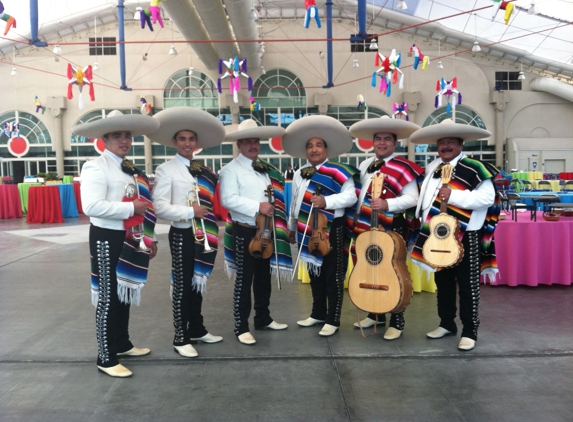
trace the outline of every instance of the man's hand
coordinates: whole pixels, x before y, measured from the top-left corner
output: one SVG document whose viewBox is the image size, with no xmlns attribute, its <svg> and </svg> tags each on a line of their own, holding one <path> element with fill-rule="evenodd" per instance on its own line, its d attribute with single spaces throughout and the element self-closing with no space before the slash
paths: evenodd
<svg viewBox="0 0 573 422">
<path fill-rule="evenodd" d="M 151 251 L 149 257 L 150 255 L 150 259 L 152 259 L 156 256 L 158 248 L 157 245 L 158 244 L 154 242 L 150 247 Z"/>
<path fill-rule="evenodd" d="M 274 207 L 271 203 L 267 202 L 261 202 L 259 206 L 259 213 L 267 216 L 272 217 L 274 212 Z"/>
<path fill-rule="evenodd" d="M 289 231 L 289 241 L 291 244 L 295 244 L 296 242 L 296 232 L 294 231 Z"/>
<path fill-rule="evenodd" d="M 208 213 L 208 209 L 207 208 L 203 206 L 199 206 L 197 203 L 193 203 L 192 208 L 193 206 L 194 214 L 195 218 L 203 219 L 203 218 L 207 217 Z"/>
<path fill-rule="evenodd" d="M 314 204 L 314 208 L 317 208 L 322 209 L 326 207 L 326 201 L 324 197 L 320 196 L 312 196 L 310 200 L 311 203 Z"/>
<path fill-rule="evenodd" d="M 376 198 L 371 200 L 371 206 L 372 210 L 379 210 L 384 211 L 388 209 L 388 204 L 386 200 L 381 198 Z"/>
<path fill-rule="evenodd" d="M 451 194 L 451 189 L 447 187 L 443 187 L 439 189 L 438 193 L 438 197 L 443 201 L 444 201 L 448 202 Z"/>
<path fill-rule="evenodd" d="M 138 199 L 133 200 L 134 211 L 134 215 L 137 215 L 144 216 L 145 212 L 146 212 L 149 204 Z"/>
</svg>

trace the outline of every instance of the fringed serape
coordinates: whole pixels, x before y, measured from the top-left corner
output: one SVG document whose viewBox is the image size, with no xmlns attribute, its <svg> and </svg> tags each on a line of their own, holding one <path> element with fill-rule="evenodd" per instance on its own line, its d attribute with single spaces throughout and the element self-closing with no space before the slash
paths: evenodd
<svg viewBox="0 0 573 422">
<path fill-rule="evenodd" d="M 312 229 L 311 227 L 306 228 L 308 222 L 311 205 L 310 199 L 320 185 L 321 191 L 321 196 L 327 197 L 331 195 L 341 193 L 342 185 L 350 178 L 354 178 L 355 183 L 359 174 L 358 169 L 352 166 L 340 163 L 329 161 L 320 166 L 311 178 L 303 197 L 297 222 L 297 236 L 298 244 L 302 244 L 300 259 L 307 264 L 310 272 L 318 273 L 323 261 L 323 257 L 315 256 L 311 255 L 308 249 L 308 243 Z M 326 235 L 328 237 L 330 233 L 331 224 L 335 213 L 331 210 L 322 209 L 318 212 L 324 213 L 328 220 Z M 346 255 L 348 252 L 348 243 L 344 248 Z M 305 228 L 306 234 L 303 239 Z"/>
<path fill-rule="evenodd" d="M 464 156 L 456 165 L 452 179 L 447 185 L 453 190 L 474 190 L 483 180 L 494 179 L 499 171 L 489 164 Z M 493 205 L 488 208 L 483 227 L 484 231 L 481 246 L 482 257 L 481 264 L 481 274 L 487 277 L 490 282 L 494 282 L 498 271 L 495 253 L 495 245 L 493 239 L 493 234 L 498 221 L 500 210 L 500 200 L 496 192 L 496 198 Z M 423 224 L 411 255 L 413 262 L 428 272 L 435 272 L 437 269 L 428 264 L 423 257 L 423 246 L 429 235 L 429 223 L 432 217 L 439 214 L 441 202 L 440 198 L 436 197 Z M 454 216 L 460 223 L 459 239 L 462 240 L 473 211 L 467 210 L 447 204 L 448 214 Z"/>
<path fill-rule="evenodd" d="M 284 177 L 276 168 L 269 163 L 262 160 L 258 160 L 269 168 L 269 175 L 273 189 L 274 218 L 276 238 L 276 255 L 274 252 L 274 243 L 273 246 L 273 254 L 271 255 L 270 262 L 272 276 L 275 280 L 280 276 L 280 280 L 291 280 L 292 268 L 292 262 L 285 208 L 284 193 Z M 232 222 L 230 214 L 228 214 L 225 227 L 224 242 L 225 272 L 229 279 L 234 282 L 236 276 L 237 268 L 235 260 L 235 244 L 232 229 Z"/>
</svg>

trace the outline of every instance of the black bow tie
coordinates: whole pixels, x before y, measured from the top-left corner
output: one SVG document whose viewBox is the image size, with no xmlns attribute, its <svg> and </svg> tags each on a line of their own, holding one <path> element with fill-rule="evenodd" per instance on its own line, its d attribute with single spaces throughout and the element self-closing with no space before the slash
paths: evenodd
<svg viewBox="0 0 573 422">
<path fill-rule="evenodd" d="M 312 178 L 312 176 L 317 172 L 316 167 L 312 166 L 310 166 L 302 169 L 301 168 L 301 173 L 300 173 L 302 178 L 307 180 Z"/>
<path fill-rule="evenodd" d="M 139 175 L 143 173 L 130 161 L 126 159 L 124 159 L 121 164 L 121 167 L 122 171 L 130 175 Z"/>
<path fill-rule="evenodd" d="M 190 166 L 189 164 L 188 169 L 191 175 L 195 177 L 199 176 L 202 173 L 203 169 L 201 164 L 197 161 L 190 161 Z"/>
<path fill-rule="evenodd" d="M 433 174 L 433 178 L 441 178 L 442 174 L 442 168 L 447 164 L 445 163 L 441 163 L 435 170 Z"/>
<path fill-rule="evenodd" d="M 270 170 L 268 166 L 264 163 L 258 160 L 254 161 L 253 160 L 252 166 L 254 170 L 260 173 L 269 173 Z"/>
<path fill-rule="evenodd" d="M 370 173 L 373 173 L 379 170 L 385 163 L 386 162 L 382 159 L 379 159 L 370 164 L 370 165 L 367 170 L 369 174 Z"/>
</svg>

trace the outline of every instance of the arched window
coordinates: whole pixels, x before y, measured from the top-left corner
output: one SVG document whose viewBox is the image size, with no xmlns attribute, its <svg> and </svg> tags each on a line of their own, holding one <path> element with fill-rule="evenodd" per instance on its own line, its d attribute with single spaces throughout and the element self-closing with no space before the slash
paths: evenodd
<svg viewBox="0 0 573 422">
<path fill-rule="evenodd" d="M 177 72 L 170 77 L 165 86 L 163 100 L 163 105 L 164 109 L 179 106 L 188 106 L 203 109 L 218 109 L 219 105 L 217 87 L 214 81 L 207 75 L 197 70 L 185 69 Z"/>
<path fill-rule="evenodd" d="M 301 80 L 293 73 L 284 69 L 271 69 L 257 79 L 254 84 L 252 94 L 256 101 L 262 107 L 306 107 L 306 93 Z"/>
<path fill-rule="evenodd" d="M 20 111 L 11 111 L 0 115 L 0 130 L 3 130 L 0 134 L 0 147 L 6 148 L 8 142 L 11 138 L 4 131 L 5 124 L 8 124 L 14 122 L 19 124 L 19 132 L 20 136 L 26 137 L 30 143 L 31 151 L 35 147 L 42 147 L 51 146 L 52 140 L 47 128 L 42 121 L 32 114 Z M 0 155 L 4 157 L 4 153 L 9 154 L 6 149 L 2 149 Z"/>
</svg>

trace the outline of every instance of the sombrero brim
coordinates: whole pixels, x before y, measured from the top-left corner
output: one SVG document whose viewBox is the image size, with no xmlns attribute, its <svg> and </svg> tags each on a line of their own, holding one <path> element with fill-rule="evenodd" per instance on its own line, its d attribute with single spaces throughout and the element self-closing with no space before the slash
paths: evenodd
<svg viewBox="0 0 573 422">
<path fill-rule="evenodd" d="M 236 141 L 240 139 L 247 139 L 254 138 L 265 139 L 283 136 L 285 132 L 284 128 L 277 126 L 259 126 L 255 128 L 252 128 L 240 130 L 238 125 L 227 130 L 231 133 L 228 133 L 225 138 L 225 141 Z"/>
<path fill-rule="evenodd" d="M 360 121 L 352 125 L 349 129 L 350 135 L 356 138 L 368 140 L 373 140 L 375 134 L 378 133 L 383 132 L 395 134 L 398 140 L 408 138 L 416 131 L 421 128 L 417 125 L 408 121 L 397 119 L 393 119 L 387 116 L 379 117 Z"/>
<path fill-rule="evenodd" d="M 147 136 L 153 141 L 168 146 L 173 147 L 172 139 L 176 133 L 182 130 L 188 130 L 194 132 L 197 137 L 197 148 L 210 148 L 221 144 L 225 137 L 225 129 L 222 123 L 214 116 L 202 110 L 188 107 L 173 107 L 162 111 L 153 116 L 159 123 L 159 129 Z"/>
<path fill-rule="evenodd" d="M 105 135 L 109 133 L 121 131 L 130 131 L 132 136 L 137 136 L 146 135 L 155 131 L 159 128 L 159 122 L 151 116 L 137 115 L 128 114 L 104 118 L 94 121 L 72 127 L 71 131 L 78 135 L 93 138 L 101 139 Z"/>
<path fill-rule="evenodd" d="M 442 121 L 442 123 L 425 127 L 417 131 L 410 136 L 409 141 L 415 144 L 436 144 L 439 139 L 449 137 L 454 137 L 462 139 L 465 142 L 477 140 L 489 137 L 492 134 L 487 130 L 465 124 L 454 123 L 449 120 Z"/>
<path fill-rule="evenodd" d="M 284 151 L 291 156 L 299 158 L 307 158 L 306 151 L 306 145 L 309 140 L 313 138 L 319 138 L 324 140 L 327 144 L 328 158 L 332 158 L 348 152 L 352 148 L 353 140 L 344 124 L 333 118 L 328 116 L 317 115 L 304 117 L 292 123 L 288 126 L 285 134 L 282 140 L 282 146 Z"/>
</svg>

